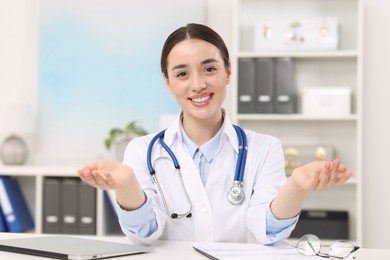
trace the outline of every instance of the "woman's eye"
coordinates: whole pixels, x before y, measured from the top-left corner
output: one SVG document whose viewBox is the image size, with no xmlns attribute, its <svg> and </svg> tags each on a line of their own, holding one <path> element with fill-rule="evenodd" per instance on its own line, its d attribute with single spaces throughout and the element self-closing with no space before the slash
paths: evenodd
<svg viewBox="0 0 390 260">
<path fill-rule="evenodd" d="M 183 77 L 187 76 L 187 73 L 185 72 L 179 72 L 181 73 L 177 73 L 176 77 Z"/>
<path fill-rule="evenodd" d="M 205 72 L 210 73 L 215 71 L 217 69 L 213 67 L 209 67 L 205 69 Z"/>
</svg>

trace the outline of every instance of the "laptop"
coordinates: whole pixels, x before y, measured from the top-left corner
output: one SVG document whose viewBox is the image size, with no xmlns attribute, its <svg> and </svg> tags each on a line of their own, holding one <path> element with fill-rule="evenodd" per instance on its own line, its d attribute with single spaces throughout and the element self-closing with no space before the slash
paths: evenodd
<svg viewBox="0 0 390 260">
<path fill-rule="evenodd" d="M 112 242 L 86 238 L 82 238 L 69 236 L 53 235 L 54 236 L 31 237 L 11 239 L 4 240 L 0 240 L 0 250 L 31 255 L 35 255 L 59 259 L 68 259 L 81 260 L 98 259 L 119 256 L 151 252 L 153 248 L 145 246 L 139 246 L 116 242 Z"/>
</svg>

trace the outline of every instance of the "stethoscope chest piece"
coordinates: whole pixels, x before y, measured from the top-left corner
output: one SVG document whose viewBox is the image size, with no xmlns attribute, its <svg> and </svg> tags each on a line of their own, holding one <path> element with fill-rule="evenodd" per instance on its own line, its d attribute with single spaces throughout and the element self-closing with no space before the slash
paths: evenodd
<svg viewBox="0 0 390 260">
<path fill-rule="evenodd" d="M 228 201 L 233 205 L 238 205 L 242 204 L 245 198 L 245 194 L 243 190 L 242 189 L 242 184 L 238 182 L 234 182 L 233 186 L 230 189 L 227 195 Z"/>
</svg>

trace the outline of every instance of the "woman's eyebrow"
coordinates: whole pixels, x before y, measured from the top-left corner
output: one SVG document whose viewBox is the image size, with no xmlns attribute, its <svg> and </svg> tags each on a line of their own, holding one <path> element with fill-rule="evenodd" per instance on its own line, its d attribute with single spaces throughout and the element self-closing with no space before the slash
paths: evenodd
<svg viewBox="0 0 390 260">
<path fill-rule="evenodd" d="M 173 71 L 177 69 L 180 69 L 185 68 L 190 66 L 187 64 L 177 64 L 179 65 L 175 65 L 171 70 Z M 210 59 L 203 60 L 201 63 L 202 65 L 214 62 L 218 62 L 218 60 L 213 58 L 208 58 Z"/>
<path fill-rule="evenodd" d="M 208 58 L 210 59 L 207 59 L 201 62 L 201 64 L 204 64 L 202 65 L 214 62 L 218 62 L 218 60 L 213 58 Z"/>
<path fill-rule="evenodd" d="M 177 69 L 180 69 L 188 67 L 188 65 L 186 64 L 179 64 L 175 66 L 171 69 L 173 71 Z"/>
</svg>

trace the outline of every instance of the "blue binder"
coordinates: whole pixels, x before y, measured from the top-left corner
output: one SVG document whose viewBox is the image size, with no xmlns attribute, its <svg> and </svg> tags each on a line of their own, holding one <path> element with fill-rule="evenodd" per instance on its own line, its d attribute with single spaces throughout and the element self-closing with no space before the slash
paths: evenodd
<svg viewBox="0 0 390 260">
<path fill-rule="evenodd" d="M 0 176 L 0 202 L 5 223 L 9 232 L 22 232 L 34 228 L 34 223 L 26 202 L 17 180 L 13 178 L 6 176 Z"/>
<path fill-rule="evenodd" d="M 9 231 L 7 229 L 7 227 L 5 223 L 2 211 L 1 204 L 0 202 L 0 232 L 5 232 Z"/>
</svg>

